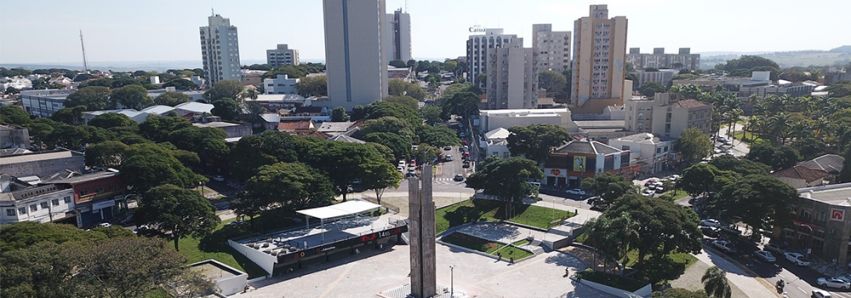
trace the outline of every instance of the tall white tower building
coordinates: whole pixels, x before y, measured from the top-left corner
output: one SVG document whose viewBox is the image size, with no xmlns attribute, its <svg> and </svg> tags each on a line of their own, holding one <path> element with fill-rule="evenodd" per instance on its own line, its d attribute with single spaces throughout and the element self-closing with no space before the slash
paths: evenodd
<svg viewBox="0 0 851 298">
<path fill-rule="evenodd" d="M 217 14 L 208 17 L 208 26 L 204 26 L 200 27 L 200 36 L 203 64 L 203 68 L 205 72 L 210 86 L 214 85 L 216 82 L 224 80 L 241 80 L 237 27 L 231 25 L 229 19 L 224 18 Z"/>
<path fill-rule="evenodd" d="M 570 63 L 571 59 L 570 52 L 571 31 L 552 31 L 552 24 L 533 24 L 532 41 L 532 47 L 534 51 L 537 71 L 551 70 L 560 73 L 570 68 Z"/>
<path fill-rule="evenodd" d="M 412 59 L 411 48 L 411 37 L 410 14 L 402 11 L 402 9 L 398 9 L 391 14 L 386 14 L 385 37 L 385 57 L 388 62 L 396 60 L 407 61 Z"/>
<path fill-rule="evenodd" d="M 577 106 L 583 106 L 588 102 L 596 100 L 601 103 L 612 104 L 623 104 L 624 88 L 627 29 L 627 19 L 623 16 L 609 18 L 607 5 L 590 5 L 589 16 L 578 19 L 574 22 L 574 45 L 572 66 L 571 97 L 572 103 Z"/>
<path fill-rule="evenodd" d="M 483 32 L 484 34 L 469 35 L 466 46 L 467 54 L 467 81 L 475 84 L 481 88 L 485 89 L 485 81 L 479 81 L 480 76 L 487 73 L 487 50 L 493 48 L 501 48 L 513 43 L 518 38 L 515 34 L 508 35 L 503 33 L 503 29 L 499 28 L 485 29 L 480 29 L 473 27 L 469 31 Z"/>
<path fill-rule="evenodd" d="M 500 48 L 487 48 L 487 100 L 489 109 L 529 109 L 537 107 L 537 73 L 535 69 L 534 53 L 532 48 L 523 48 L 523 38 L 517 38 Z"/>
<path fill-rule="evenodd" d="M 323 0 L 325 43 L 327 87 L 330 104 L 334 107 L 340 106 L 350 109 L 357 105 L 366 105 L 382 99 L 388 95 L 387 63 L 384 50 L 384 40 L 386 19 L 385 0 Z"/>
</svg>

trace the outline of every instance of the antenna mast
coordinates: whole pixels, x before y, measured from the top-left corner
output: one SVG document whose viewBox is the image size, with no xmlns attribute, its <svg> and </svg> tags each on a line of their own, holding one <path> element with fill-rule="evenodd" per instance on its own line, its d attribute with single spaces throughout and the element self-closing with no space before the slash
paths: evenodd
<svg viewBox="0 0 851 298">
<path fill-rule="evenodd" d="M 86 56 L 84 43 L 82 31 L 80 29 L 80 37 L 83 60 L 83 64 L 84 70 L 86 72 L 88 72 L 87 61 Z"/>
</svg>

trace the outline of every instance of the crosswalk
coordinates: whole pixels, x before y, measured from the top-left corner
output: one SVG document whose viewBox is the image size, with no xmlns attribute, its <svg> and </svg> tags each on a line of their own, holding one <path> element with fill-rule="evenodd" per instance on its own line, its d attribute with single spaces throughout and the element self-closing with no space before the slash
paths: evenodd
<svg viewBox="0 0 851 298">
<path fill-rule="evenodd" d="M 463 181 L 459 182 L 458 181 L 454 181 L 453 178 L 441 177 L 436 177 L 434 178 L 433 179 L 433 184 L 451 185 L 458 184 L 464 184 L 464 182 Z"/>
</svg>

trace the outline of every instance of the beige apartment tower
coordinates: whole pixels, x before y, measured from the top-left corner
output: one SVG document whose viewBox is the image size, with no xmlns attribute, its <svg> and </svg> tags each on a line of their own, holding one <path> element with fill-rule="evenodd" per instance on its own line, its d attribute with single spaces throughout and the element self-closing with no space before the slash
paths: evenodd
<svg viewBox="0 0 851 298">
<path fill-rule="evenodd" d="M 532 45 L 535 57 L 536 69 L 539 72 L 549 70 L 560 73 L 570 68 L 571 55 L 570 54 L 570 47 L 571 31 L 552 31 L 552 24 L 533 24 Z"/>
<path fill-rule="evenodd" d="M 591 5 L 589 16 L 578 19 L 574 22 L 574 43 L 572 67 L 571 98 L 572 104 L 579 108 L 596 101 L 605 104 L 601 105 L 591 104 L 601 109 L 607 105 L 618 104 L 623 104 L 626 44 L 627 34 L 627 19 L 623 16 L 609 18 L 607 5 Z"/>
</svg>

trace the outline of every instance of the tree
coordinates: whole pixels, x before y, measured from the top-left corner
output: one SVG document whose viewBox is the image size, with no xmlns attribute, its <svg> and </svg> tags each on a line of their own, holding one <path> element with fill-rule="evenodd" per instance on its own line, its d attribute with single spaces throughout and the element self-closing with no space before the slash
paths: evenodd
<svg viewBox="0 0 851 298">
<path fill-rule="evenodd" d="M 752 145 L 749 152 L 746 156 L 747 159 L 768 165 L 774 170 L 780 170 L 792 167 L 797 163 L 800 158 L 800 155 L 796 149 L 788 146 L 777 146 L 767 143 L 759 143 Z"/>
<path fill-rule="evenodd" d="M 173 115 L 168 115 L 162 116 L 152 115 L 147 118 L 147 120 L 139 125 L 139 133 L 146 138 L 156 142 L 161 142 L 168 141 L 171 132 L 184 128 L 193 126 L 187 119 Z"/>
<path fill-rule="evenodd" d="M 301 78 L 297 84 L 297 90 L 298 94 L 304 97 L 319 96 L 327 96 L 327 81 L 326 76 L 310 76 L 303 78 Z"/>
<path fill-rule="evenodd" d="M 128 178 L 126 180 L 134 192 L 141 193 L 147 190 L 163 184 L 171 184 L 183 187 L 193 187 L 206 180 L 203 176 L 198 175 L 187 168 L 179 161 L 166 149 L 156 144 L 143 144 L 132 145 L 127 153 L 127 157 L 121 168 L 121 175 Z"/>
<path fill-rule="evenodd" d="M 692 197 L 697 197 L 702 194 L 707 194 L 714 190 L 715 190 L 715 179 L 719 172 L 719 171 L 714 165 L 710 164 L 698 163 L 686 169 L 683 173 L 682 179 L 678 182 L 678 186 L 685 191 Z"/>
<path fill-rule="evenodd" d="M 657 291 L 652 293 L 652 298 L 709 298 L 704 291 L 700 290 L 691 291 L 686 289 L 680 288 L 670 288 L 663 291 Z"/>
<path fill-rule="evenodd" d="M 467 117 L 471 115 L 478 114 L 478 106 L 481 101 L 477 95 L 471 92 L 459 92 L 448 98 L 441 100 L 441 104 L 443 112 L 443 118 L 448 119 L 450 115 L 459 115 L 463 117 Z M 445 97 L 446 93 L 444 93 Z"/>
<path fill-rule="evenodd" d="M 60 122 L 71 125 L 78 125 L 83 122 L 82 115 L 85 110 L 85 106 L 74 106 L 76 107 L 64 108 L 57 111 L 50 116 L 52 120 Z"/>
<path fill-rule="evenodd" d="M 111 93 L 109 87 L 96 87 L 86 87 L 78 89 L 76 92 L 70 94 L 67 98 L 65 105 L 66 108 L 80 106 L 84 106 L 86 110 L 92 111 L 110 109 L 114 107 L 113 101 L 110 100 Z"/>
<path fill-rule="evenodd" d="M 347 121 L 349 120 L 349 116 L 346 112 L 345 108 L 339 106 L 335 108 L 334 108 L 331 113 L 331 121 L 334 122 L 342 122 Z"/>
<path fill-rule="evenodd" d="M 153 105 L 153 101 L 148 97 L 146 89 L 139 85 L 128 85 L 126 86 L 112 90 L 110 98 L 114 106 L 140 110 L 146 107 Z"/>
<path fill-rule="evenodd" d="M 0 108 L 0 123 L 5 124 L 26 125 L 32 123 L 30 117 L 25 110 L 19 107 L 15 106 L 4 106 Z"/>
<path fill-rule="evenodd" d="M 416 133 L 419 143 L 424 143 L 436 147 L 441 147 L 458 145 L 460 141 L 455 131 L 445 126 L 440 126 L 422 125 L 417 128 Z"/>
<path fill-rule="evenodd" d="M 247 181 L 244 195 L 242 195 L 236 207 L 239 214 L 254 215 L 270 210 L 280 208 L 291 212 L 299 209 L 329 205 L 333 199 L 334 193 L 329 178 L 317 170 L 301 163 L 276 163 L 260 167 L 259 172 Z"/>
<path fill-rule="evenodd" d="M 375 193 L 378 204 L 381 205 L 381 198 L 386 188 L 390 187 L 397 188 L 399 185 L 403 175 L 390 163 L 385 163 L 375 162 L 370 164 L 365 168 L 365 172 L 362 178 L 362 184 L 365 189 L 372 189 Z"/>
<path fill-rule="evenodd" d="M 555 71 L 549 70 L 544 70 L 538 74 L 538 81 L 539 87 L 547 91 L 547 96 L 562 100 L 568 98 L 570 92 L 566 77 L 561 73 Z"/>
<path fill-rule="evenodd" d="M 222 130 L 215 128 L 200 128 L 192 126 L 173 131 L 169 137 L 170 143 L 174 144 L 177 148 L 197 153 L 200 159 L 208 169 L 215 170 L 224 168 L 224 164 L 229 152 L 229 148 L 225 142 L 226 134 Z"/>
<path fill-rule="evenodd" d="M 412 153 L 412 159 L 415 159 L 417 162 L 417 164 L 421 164 L 428 163 L 435 161 L 439 155 L 441 151 L 441 149 L 437 147 L 432 146 L 428 144 L 420 143 L 417 147 Z"/>
<path fill-rule="evenodd" d="M 165 184 L 151 189 L 145 192 L 140 209 L 144 217 L 144 222 L 153 226 L 164 232 L 170 233 L 176 250 L 179 250 L 179 239 L 185 236 L 204 237 L 213 231 L 220 221 L 219 217 L 215 213 L 215 209 L 210 202 L 196 191 L 169 184 Z"/>
<path fill-rule="evenodd" d="M 419 85 L 401 80 L 397 79 L 391 79 L 388 83 L 388 94 L 391 96 L 409 96 L 413 98 L 417 101 L 423 100 L 425 96 L 425 92 Z"/>
<path fill-rule="evenodd" d="M 703 276 L 701 277 L 701 281 L 704 285 L 704 290 L 711 296 L 717 298 L 731 298 L 731 288 L 726 277 L 726 272 L 715 266 L 714 266 L 707 269 Z"/>
<path fill-rule="evenodd" d="M 244 137 L 234 146 L 230 153 L 228 170 L 229 169 L 232 176 L 243 181 L 252 177 L 261 166 L 281 162 L 294 162 L 298 161 L 300 156 L 304 156 L 313 150 L 312 138 L 303 138 L 276 131 L 266 131 L 261 134 Z"/>
<path fill-rule="evenodd" d="M 378 119 L 384 117 L 395 117 L 408 123 L 412 128 L 422 124 L 422 121 L 416 108 L 407 105 L 394 102 L 379 101 L 367 106 L 365 119 Z"/>
<path fill-rule="evenodd" d="M 721 171 L 731 171 L 744 176 L 754 174 L 767 174 L 770 172 L 771 168 L 765 164 L 741 158 L 735 157 L 731 155 L 722 155 L 712 159 L 709 163 Z"/>
<path fill-rule="evenodd" d="M 324 172 L 330 179 L 334 188 L 335 193 L 342 196 L 345 202 L 348 193 L 351 192 L 351 186 L 355 180 L 359 180 L 363 181 L 366 171 L 372 167 L 374 163 L 388 163 L 383 154 L 376 149 L 376 147 L 366 144 L 361 144 L 337 142 L 321 142 L 305 157 L 306 163 Z"/>
<path fill-rule="evenodd" d="M 307 72 L 302 69 L 298 66 L 294 65 L 283 65 L 270 71 L 263 75 L 264 78 L 273 78 L 280 74 L 288 75 L 288 78 L 301 78 L 306 76 Z"/>
<path fill-rule="evenodd" d="M 733 76 L 750 76 L 751 72 L 763 70 L 771 71 L 771 80 L 777 80 L 780 68 L 778 64 L 771 60 L 762 57 L 749 55 L 744 55 L 736 59 L 728 60 L 727 63 L 716 65 L 716 69 L 721 69 Z"/>
<path fill-rule="evenodd" d="M 122 164 L 130 147 L 121 142 L 115 141 L 107 141 L 91 145 L 86 147 L 85 156 L 86 165 L 91 167 L 114 168 L 118 168 Z"/>
<path fill-rule="evenodd" d="M 754 231 L 753 238 L 760 239 L 759 229 L 769 230 L 773 228 L 777 231 L 786 224 L 791 222 L 792 217 L 791 206 L 798 197 L 797 191 L 786 184 L 775 178 L 767 175 L 749 175 L 735 181 L 724 187 L 718 196 L 712 197 L 709 206 L 724 219 L 738 220 L 752 227 Z"/>
<path fill-rule="evenodd" d="M 682 157 L 682 160 L 687 166 L 698 162 L 710 154 L 713 147 L 712 143 L 708 136 L 700 130 L 693 128 L 687 128 L 681 135 L 679 140 L 677 141 L 676 146 Z"/>
<path fill-rule="evenodd" d="M 127 116 L 123 114 L 115 113 L 106 113 L 93 117 L 87 124 L 91 126 L 98 127 L 106 129 L 127 127 L 131 128 L 135 128 L 137 126 L 136 122 L 131 119 Z"/>
<path fill-rule="evenodd" d="M 178 90 L 184 91 L 195 90 L 199 87 L 196 85 L 191 81 L 186 79 L 180 78 L 177 79 L 174 79 L 167 81 L 163 84 L 163 87 L 173 87 Z"/>
<path fill-rule="evenodd" d="M 524 156 L 539 163 L 543 163 L 546 159 L 553 148 L 562 144 L 570 138 L 565 129 L 554 125 L 532 125 L 528 126 L 521 126 L 510 128 L 511 133 L 508 138 L 508 148 L 513 156 Z"/>
<path fill-rule="evenodd" d="M 398 96 L 390 96 L 383 99 L 383 101 L 389 103 L 393 103 L 403 105 L 412 109 L 415 110 L 417 109 L 419 104 L 417 100 L 415 98 L 405 95 L 402 95 Z"/>
<path fill-rule="evenodd" d="M 612 204 L 619 198 L 628 193 L 636 193 L 636 190 L 634 186 L 631 182 L 626 180 L 621 176 L 606 174 L 582 179 L 581 189 L 590 190 L 591 193 L 598 195 L 602 199 L 604 204 Z"/>
<path fill-rule="evenodd" d="M 222 98 L 237 99 L 241 93 L 243 88 L 240 82 L 235 80 L 225 80 L 216 82 L 214 86 L 210 89 L 204 93 L 204 97 L 206 98 L 208 102 L 214 102 Z"/>
<path fill-rule="evenodd" d="M 845 153 L 844 156 L 844 160 L 843 167 L 837 178 L 838 182 L 841 183 L 851 182 L 851 148 L 847 148 Z"/>
<path fill-rule="evenodd" d="M 639 89 L 640 94 L 647 97 L 652 97 L 657 93 L 666 91 L 665 87 L 655 82 L 646 82 L 642 84 L 642 85 Z"/>
<path fill-rule="evenodd" d="M 387 132 L 372 132 L 363 135 L 362 139 L 367 142 L 377 143 L 386 146 L 392 150 L 396 160 L 401 160 L 406 159 L 411 153 L 411 149 L 412 139 L 400 134 Z"/>
<path fill-rule="evenodd" d="M 513 157 L 509 158 L 492 160 L 483 164 L 480 170 L 469 176 L 465 185 L 474 189 L 481 189 L 487 194 L 494 195 L 508 202 L 519 202 L 524 198 L 530 195 L 535 194 L 536 188 L 527 182 L 543 178 L 543 173 L 534 161 L 520 157 Z"/>
<path fill-rule="evenodd" d="M 442 111 L 440 107 L 435 105 L 426 105 L 419 110 L 421 116 L 428 125 L 433 125 L 442 122 L 444 119 L 441 118 Z"/>
<path fill-rule="evenodd" d="M 230 120 L 230 121 L 238 119 L 241 112 L 241 109 L 239 105 L 234 99 L 228 98 L 220 98 L 213 101 L 214 108 L 211 110 L 212 114 L 220 117 L 224 120 Z"/>
<path fill-rule="evenodd" d="M 416 136 L 415 132 L 412 127 L 416 127 L 409 122 L 408 122 L 394 116 L 381 117 L 381 118 L 366 120 L 360 130 L 355 133 L 355 137 L 362 138 L 371 133 L 382 132 L 400 135 L 402 137 L 408 140 L 413 140 Z"/>
<path fill-rule="evenodd" d="M 154 103 L 158 105 L 175 106 L 190 101 L 190 97 L 188 95 L 178 92 L 166 92 L 153 99 Z"/>
</svg>

